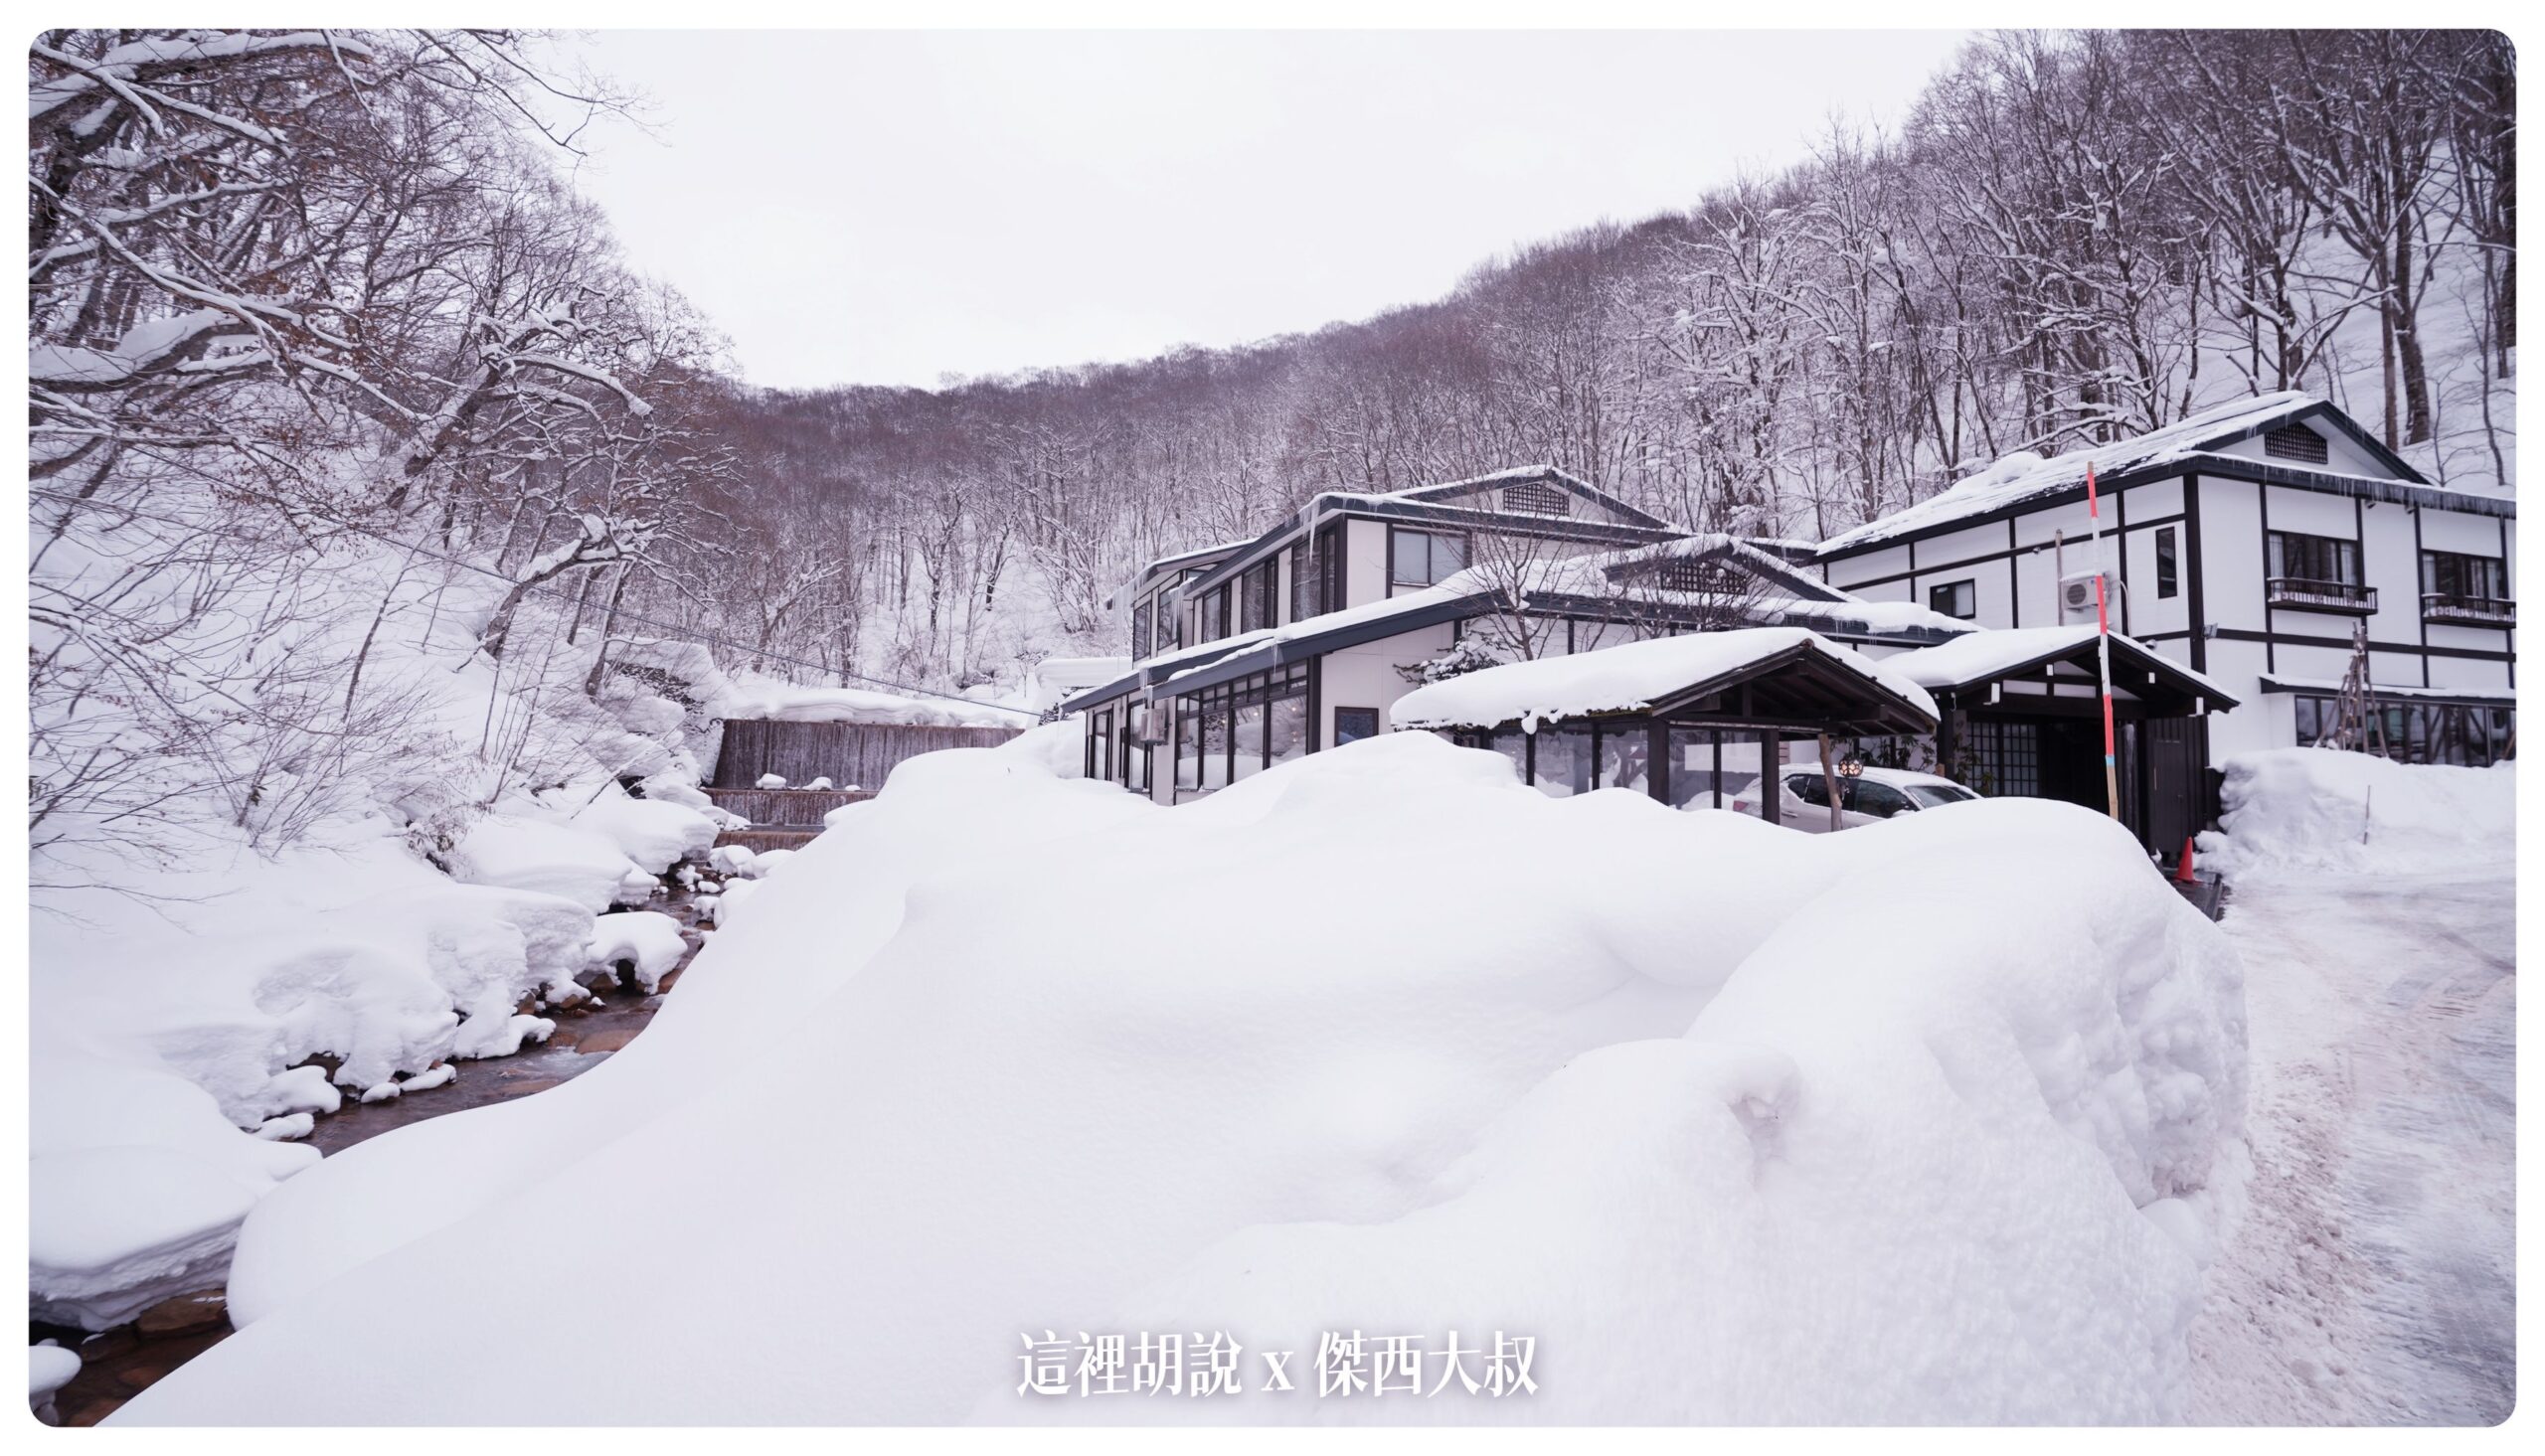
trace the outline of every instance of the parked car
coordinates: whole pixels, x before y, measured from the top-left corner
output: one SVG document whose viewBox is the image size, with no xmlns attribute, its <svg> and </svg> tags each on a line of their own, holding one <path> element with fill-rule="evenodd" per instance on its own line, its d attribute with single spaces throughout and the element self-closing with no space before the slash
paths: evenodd
<svg viewBox="0 0 2545 1456">
<path fill-rule="evenodd" d="M 1942 776 L 1921 772 L 1866 766 L 1853 775 L 1840 775 L 1840 828 L 1854 828 L 1908 812 L 1916 812 L 1981 797 L 1972 790 Z M 1824 832 L 1830 829 L 1825 777 L 1817 767 L 1787 767 L 1781 776 L 1780 820 L 1788 827 L 1810 832 Z M 1757 813 L 1758 797 L 1755 786 L 1733 804 L 1739 812 Z"/>
</svg>

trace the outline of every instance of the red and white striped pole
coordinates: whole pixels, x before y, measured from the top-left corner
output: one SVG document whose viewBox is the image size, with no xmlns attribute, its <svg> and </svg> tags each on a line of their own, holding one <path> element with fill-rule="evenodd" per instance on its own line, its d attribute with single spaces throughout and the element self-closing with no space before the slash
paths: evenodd
<svg viewBox="0 0 2545 1456">
<path fill-rule="evenodd" d="M 2096 542 L 2096 599 L 2098 615 L 2098 660 L 2102 705 L 2104 751 L 2109 813 L 2116 820 L 2122 818 L 2118 783 L 2114 700 L 2110 664 L 2110 627 L 2106 585 L 2110 576 L 2107 540 L 2101 522 L 2095 467 L 2088 461 L 2086 475 L 2090 519 Z"/>
</svg>

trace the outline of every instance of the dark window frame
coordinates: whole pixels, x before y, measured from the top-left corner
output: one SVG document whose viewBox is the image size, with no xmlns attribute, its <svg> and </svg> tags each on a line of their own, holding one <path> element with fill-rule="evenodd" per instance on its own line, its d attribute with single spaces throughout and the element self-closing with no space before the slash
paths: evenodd
<svg viewBox="0 0 2545 1456">
<path fill-rule="evenodd" d="M 1278 625 L 1275 615 L 1277 594 L 1276 566 L 1273 559 L 1270 558 L 1241 572 L 1236 583 L 1237 630 L 1240 634 Z"/>
<path fill-rule="evenodd" d="M 2505 602 L 2510 600 L 2506 561 L 2498 556 L 2425 549 L 2421 553 L 2421 578 L 2423 595 Z"/>
<path fill-rule="evenodd" d="M 2178 595 L 2180 586 L 2179 556 L 2177 528 L 2167 526 L 2156 529 L 2153 545 L 2157 596 L 2160 600 Z"/>
<path fill-rule="evenodd" d="M 2364 586 L 2361 544 L 2356 537 L 2342 537 L 2274 529 L 2266 534 L 2266 573 L 2274 579 L 2299 580 L 2322 584 L 2353 587 Z"/>
<path fill-rule="evenodd" d="M 1400 527 L 1391 524 L 1388 529 L 1386 568 L 1388 579 L 1388 594 L 1392 596 L 1402 590 L 1421 590 L 1437 584 L 1472 562 L 1472 541 L 1470 533 Z M 1425 552 L 1426 570 L 1431 573 L 1430 579 L 1419 582 L 1401 579 L 1398 574 L 1399 545 L 1400 540 L 1422 538 L 1427 544 Z M 1444 541 L 1457 542 L 1457 566 L 1445 573 L 1439 570 L 1438 544 Z"/>
<path fill-rule="evenodd" d="M 1334 723 L 1333 741 L 1338 748 L 1346 743 L 1379 736 L 1379 710 L 1375 708 L 1344 706 L 1337 706 L 1333 711 Z M 1367 723 L 1366 730 L 1347 736 L 1346 716 Z"/>
<path fill-rule="evenodd" d="M 1974 577 L 1931 584 L 1928 588 L 1928 609 L 1958 620 L 1976 620 L 1976 581 Z M 1966 601 L 1968 610 L 1954 611 L 1949 603 L 1957 596 Z"/>
</svg>

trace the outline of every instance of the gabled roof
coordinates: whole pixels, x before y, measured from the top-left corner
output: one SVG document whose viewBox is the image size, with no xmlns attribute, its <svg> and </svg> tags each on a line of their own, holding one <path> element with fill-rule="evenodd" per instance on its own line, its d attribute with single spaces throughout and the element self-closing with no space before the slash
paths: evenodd
<svg viewBox="0 0 2545 1456">
<path fill-rule="evenodd" d="M 1613 579 L 1630 573 L 1639 566 L 1673 561 L 1714 562 L 1734 566 L 1762 581 L 1799 599 L 1827 602 L 1853 601 L 1852 595 L 1744 541 L 1719 533 L 1699 533 L 1663 543 L 1609 555 L 1606 568 Z"/>
<path fill-rule="evenodd" d="M 1651 639 L 1608 648 L 1487 668 L 1419 688 L 1396 701 L 1389 718 L 1399 728 L 1492 728 L 1515 723 L 1532 732 L 1540 724 L 1610 714 L 1670 714 L 1778 674 L 1794 677 L 1799 716 L 1824 716 L 1850 723 L 1877 723 L 1890 731 L 1934 727 L 1937 707 L 1926 691 L 1885 663 L 1796 627 L 1758 627 Z"/>
<path fill-rule="evenodd" d="M 1991 686 L 2066 666 L 2077 680 L 2094 682 L 2097 674 L 2098 629 L 2090 624 L 1980 630 L 1947 643 L 1897 654 L 1885 663 L 1947 702 L 1967 698 Z M 2109 639 L 2115 688 L 2168 710 L 2194 704 L 2207 710 L 2228 711 L 2240 701 L 2211 679 L 2125 635 L 2114 632 Z"/>
<path fill-rule="evenodd" d="M 2027 450 L 2010 454 L 1935 496 L 1832 537 L 1818 548 L 1822 562 L 1870 547 L 1998 518 L 2015 511 L 2082 497 L 2089 464 L 2108 490 L 2196 468 L 2265 479 L 2272 483 L 2483 514 L 2515 514 L 2508 498 L 2436 487 L 2330 404 L 2300 393 L 2285 392 L 2231 402 L 2196 413 L 2172 425 L 2125 440 L 2083 447 L 2048 458 Z M 2343 436 L 2394 476 L 2392 480 L 2222 455 L 2218 452 L 2285 425 L 2301 422 L 2324 427 Z"/>
<path fill-rule="evenodd" d="M 1621 517 L 1626 524 L 1664 530 L 1676 529 L 1660 518 L 1640 510 L 1548 462 L 1508 468 L 1456 481 L 1415 487 L 1383 494 L 1372 498 L 1443 503 L 1455 497 L 1517 484 L 1546 484 Z"/>
<path fill-rule="evenodd" d="M 1519 467 L 1465 479 L 1380 493 L 1321 491 L 1192 584 L 1195 591 L 1212 590 L 1261 561 L 1263 552 L 1334 512 L 1472 529 L 1490 526 L 1517 535 L 1536 535 L 1624 546 L 1649 543 L 1683 534 L 1679 528 L 1637 509 L 1549 464 Z M 1543 483 L 1594 503 L 1625 519 L 1621 521 L 1592 521 L 1455 505 L 1456 496 L 1518 483 Z"/>
</svg>

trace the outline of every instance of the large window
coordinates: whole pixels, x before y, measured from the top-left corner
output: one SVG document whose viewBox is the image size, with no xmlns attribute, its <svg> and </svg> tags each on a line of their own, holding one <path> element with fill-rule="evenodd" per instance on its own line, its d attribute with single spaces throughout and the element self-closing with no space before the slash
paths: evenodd
<svg viewBox="0 0 2545 1456">
<path fill-rule="evenodd" d="M 1588 723 L 1573 723 L 1542 728 L 1535 734 L 1533 782 L 1540 791 L 1559 798 L 1589 792 L 1599 783 L 1594 727 Z"/>
<path fill-rule="evenodd" d="M 1290 581 L 1289 619 L 1294 622 L 1320 613 L 1316 603 L 1317 581 L 1314 558 L 1307 542 L 1303 540 L 1290 548 L 1288 555 Z"/>
<path fill-rule="evenodd" d="M 1465 538 L 1456 535 L 1390 528 L 1391 585 L 1400 589 L 1433 585 L 1464 568 L 1467 554 Z"/>
<path fill-rule="evenodd" d="M 1968 620 L 1976 617 L 1975 592 L 1975 578 L 1932 585 L 1929 589 L 1929 608 L 1941 614 L 1959 619 Z"/>
<path fill-rule="evenodd" d="M 1092 715 L 1086 767 L 1085 772 L 1087 777 L 1109 780 L 1114 777 L 1114 765 L 1112 728 L 1113 717 L 1112 710 L 1099 710 Z"/>
<path fill-rule="evenodd" d="M 2038 726 L 2032 723 L 1991 721 L 1973 718 L 1967 721 L 1959 748 L 1960 762 L 1948 774 L 1979 793 L 1991 797 L 2032 797 L 2040 794 L 2040 758 Z"/>
<path fill-rule="evenodd" d="M 1273 561 L 1269 560 L 1243 572 L 1240 578 L 1240 631 L 1253 631 L 1276 625 L 1274 614 L 1276 566 Z"/>
<path fill-rule="evenodd" d="M 1231 719 L 1234 706 L 1224 696 L 1215 701 L 1206 701 L 1202 710 L 1202 789 L 1209 790 L 1225 787 L 1230 781 Z"/>
<path fill-rule="evenodd" d="M 2361 740 L 2351 747 L 2401 762 L 2485 767 L 2509 755 L 2514 727 L 2514 711 L 2506 705 L 2450 704 L 2371 695 L 2359 728 Z M 2296 695 L 2294 701 L 2296 739 L 2299 744 L 2340 746 L 2336 739 L 2342 727 L 2339 700 L 2327 695 Z"/>
<path fill-rule="evenodd" d="M 1599 786 L 1609 788 L 1621 788 L 1648 793 L 1650 785 L 1649 754 L 1650 730 L 1645 723 L 1638 721 L 1629 724 L 1602 725 L 1599 734 Z"/>
<path fill-rule="evenodd" d="M 1153 652 L 1152 622 L 1152 600 L 1142 600 L 1132 611 L 1132 633 L 1131 654 L 1134 660 L 1146 659 Z"/>
<path fill-rule="evenodd" d="M 2176 527 L 2158 528 L 2155 535 L 2154 548 L 2157 598 L 2170 598 L 2177 594 L 2179 586 L 2179 575 Z"/>
<path fill-rule="evenodd" d="M 1230 591 L 1225 584 L 1205 594 L 1200 603 L 1198 642 L 1205 643 L 1218 640 L 1228 635 L 1227 626 Z"/>
<path fill-rule="evenodd" d="M 1201 788 L 1201 766 L 1202 750 L 1199 727 L 1199 704 L 1194 698 L 1176 699 L 1174 720 L 1175 724 L 1176 778 L 1175 787 L 1180 790 L 1193 791 Z"/>
<path fill-rule="evenodd" d="M 1306 752 L 1306 668 L 1303 664 L 1211 687 L 1179 699 L 1179 715 L 1194 714 L 1200 726 L 1198 774 L 1188 777 L 1179 771 L 1179 788 L 1217 789 Z"/>
<path fill-rule="evenodd" d="M 2422 591 L 2428 595 L 2470 601 L 2506 601 L 2509 595 L 2505 564 L 2500 558 L 2435 551 L 2422 552 Z"/>
<path fill-rule="evenodd" d="M 2354 540 L 2277 531 L 2268 534 L 2268 575 L 2272 578 L 2319 584 L 2357 586 L 2361 584 L 2359 546 Z"/>
</svg>

